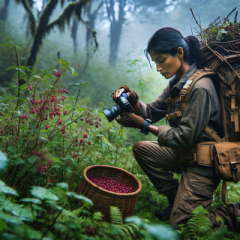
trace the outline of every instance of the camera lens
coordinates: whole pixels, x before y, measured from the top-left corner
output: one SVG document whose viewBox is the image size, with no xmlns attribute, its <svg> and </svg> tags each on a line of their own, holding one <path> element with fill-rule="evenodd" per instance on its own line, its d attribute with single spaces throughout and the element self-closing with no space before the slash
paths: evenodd
<svg viewBox="0 0 240 240">
<path fill-rule="evenodd" d="M 115 106 L 111 108 L 107 108 L 109 109 L 103 111 L 104 114 L 110 123 L 112 121 L 119 115 L 122 114 L 123 110 L 120 105 L 115 105 Z"/>
</svg>

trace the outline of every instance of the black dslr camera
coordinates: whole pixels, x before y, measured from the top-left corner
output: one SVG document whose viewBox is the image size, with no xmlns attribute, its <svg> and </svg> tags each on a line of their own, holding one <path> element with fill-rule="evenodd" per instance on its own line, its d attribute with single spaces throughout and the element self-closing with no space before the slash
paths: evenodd
<svg viewBox="0 0 240 240">
<path fill-rule="evenodd" d="M 128 101 L 129 97 L 127 94 L 128 93 L 122 93 L 118 99 L 117 97 L 116 103 L 118 104 L 111 108 L 109 108 L 103 111 L 104 115 L 105 115 L 109 122 L 113 121 L 117 116 L 122 114 L 123 113 L 123 109 L 127 112 L 134 113 L 134 110 L 132 106 Z"/>
</svg>

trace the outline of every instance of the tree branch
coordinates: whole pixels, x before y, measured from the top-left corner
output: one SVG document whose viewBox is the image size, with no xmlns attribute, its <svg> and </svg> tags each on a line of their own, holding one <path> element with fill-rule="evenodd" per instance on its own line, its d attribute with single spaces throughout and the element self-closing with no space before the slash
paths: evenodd
<svg viewBox="0 0 240 240">
<path fill-rule="evenodd" d="M 105 0 L 106 7 L 107 11 L 108 18 L 110 23 L 112 23 L 112 21 L 110 17 L 111 16 L 110 9 L 108 5 L 108 4 L 107 0 Z"/>
<path fill-rule="evenodd" d="M 64 10 L 62 14 L 55 20 L 50 23 L 46 26 L 46 32 L 48 32 L 54 28 L 54 26 L 56 26 L 61 30 L 59 31 L 64 31 L 65 25 L 65 20 L 69 26 L 71 15 L 74 13 L 79 22 L 81 19 L 82 8 L 89 2 L 91 2 L 91 0 L 79 0 L 78 2 L 72 3 L 67 6 Z"/>
<path fill-rule="evenodd" d="M 27 11 L 29 19 L 31 32 L 31 35 L 34 36 L 36 29 L 36 21 L 34 16 L 27 3 L 26 0 L 14 0 L 18 3 L 21 2 L 25 10 Z"/>
</svg>

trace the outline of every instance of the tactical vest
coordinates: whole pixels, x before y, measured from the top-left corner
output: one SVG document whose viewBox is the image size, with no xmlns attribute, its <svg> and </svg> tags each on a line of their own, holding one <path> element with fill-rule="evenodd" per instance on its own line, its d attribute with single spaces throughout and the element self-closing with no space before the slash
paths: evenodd
<svg viewBox="0 0 240 240">
<path fill-rule="evenodd" d="M 240 115 L 240 78 L 238 74 L 240 71 L 240 65 L 236 73 L 236 68 L 233 76 L 232 71 L 219 79 L 219 73 L 206 68 L 199 70 L 189 78 L 189 79 L 185 84 L 180 92 L 179 97 L 170 98 L 171 96 L 166 100 L 167 110 L 166 120 L 167 120 L 181 116 L 185 113 L 189 103 L 189 97 L 196 82 L 201 78 L 216 75 L 218 74 L 219 83 L 221 110 L 221 117 L 224 133 L 224 137 L 220 138 L 212 129 L 207 126 L 204 130 L 205 133 L 215 140 L 211 142 L 202 142 L 188 149 L 178 150 L 176 152 L 176 157 L 178 161 L 186 165 L 196 164 L 208 167 L 215 167 L 216 176 L 223 180 L 222 200 L 225 204 L 227 181 L 238 183 L 240 180 L 240 134 L 239 130 L 240 122 L 239 123 Z M 170 109 L 170 104 L 176 101 L 180 102 L 181 111 L 175 112 L 169 115 Z"/>
</svg>

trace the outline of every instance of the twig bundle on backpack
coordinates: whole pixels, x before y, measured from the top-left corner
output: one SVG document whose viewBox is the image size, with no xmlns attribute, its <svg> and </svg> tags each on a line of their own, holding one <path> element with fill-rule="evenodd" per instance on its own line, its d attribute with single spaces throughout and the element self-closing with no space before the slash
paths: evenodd
<svg viewBox="0 0 240 240">
<path fill-rule="evenodd" d="M 201 29 L 197 32 L 197 36 L 201 45 L 201 50 L 204 56 L 204 68 L 205 72 L 209 72 L 209 75 L 215 73 L 215 75 L 211 75 L 211 78 L 215 86 L 221 105 L 221 117 L 223 128 L 223 134 L 212 147 L 212 152 L 216 174 L 225 181 L 229 181 L 237 183 L 240 181 L 240 22 L 237 22 L 238 11 L 236 13 L 233 22 L 230 22 L 229 17 L 237 8 L 237 7 L 230 12 L 226 18 L 221 19 L 220 16 L 205 29 L 203 29 L 195 17 L 191 8 L 194 19 Z M 226 184 L 224 183 L 225 189 L 226 191 Z"/>
</svg>

